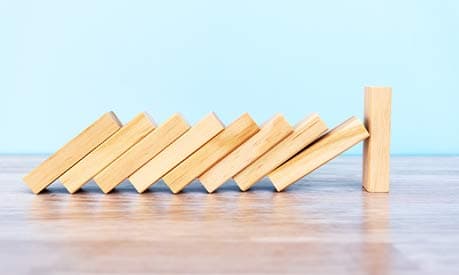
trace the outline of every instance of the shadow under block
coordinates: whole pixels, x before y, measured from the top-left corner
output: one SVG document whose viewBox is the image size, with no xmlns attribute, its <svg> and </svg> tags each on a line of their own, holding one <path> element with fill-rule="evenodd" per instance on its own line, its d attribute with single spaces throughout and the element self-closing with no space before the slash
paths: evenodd
<svg viewBox="0 0 459 275">
<path fill-rule="evenodd" d="M 128 178 L 139 193 L 143 192 L 167 173 L 219 133 L 224 129 L 224 125 L 213 112 L 200 121 L 165 149 L 149 161 L 142 167 Z"/>
<path fill-rule="evenodd" d="M 391 107 L 392 89 L 389 87 L 365 87 L 364 111 L 365 125 L 371 136 L 364 142 L 363 151 L 363 188 L 369 192 L 389 192 L 390 180 L 390 143 L 391 121 Z"/>
<path fill-rule="evenodd" d="M 43 190 L 79 161 L 121 128 L 121 123 L 113 112 L 108 112 L 103 115 L 97 120 L 62 147 L 23 178 L 24 181 L 33 193 L 37 194 Z"/>
<path fill-rule="evenodd" d="M 244 114 L 229 125 L 221 132 L 198 150 L 165 175 L 163 179 L 167 186 L 171 189 L 173 193 L 177 193 L 207 170 L 213 165 L 235 149 L 260 130 L 257 125 L 253 120 L 248 113 Z"/>
<path fill-rule="evenodd" d="M 321 166 L 369 136 L 368 132 L 358 118 L 352 117 L 347 120 L 323 136 L 318 140 L 295 156 L 270 173 L 268 176 L 274 185 L 277 191 L 281 191 L 303 177 Z"/>
<path fill-rule="evenodd" d="M 70 193 L 74 193 L 101 171 L 131 147 L 138 142 L 149 133 L 157 127 L 148 114 L 142 113 L 138 115 L 98 147 L 79 162 L 60 177 L 60 180 Z"/>
<path fill-rule="evenodd" d="M 327 127 L 323 120 L 318 116 L 320 115 L 314 113 L 307 117 L 296 125 L 293 132 L 267 152 L 236 175 L 237 176 L 232 177 L 242 191 L 246 191 L 258 181 L 292 157 L 317 139 L 324 133 L 327 131 Z"/>
<path fill-rule="evenodd" d="M 210 193 L 214 191 L 220 186 L 265 153 L 292 132 L 293 128 L 289 124 L 282 115 L 278 114 L 262 126 L 260 131 L 250 138 L 244 143 L 200 176 L 199 179 L 208 192 Z"/>
<path fill-rule="evenodd" d="M 126 179 L 174 141 L 187 131 L 190 127 L 189 125 L 182 116 L 178 114 L 175 114 L 156 129 L 151 132 L 117 159 L 95 176 L 94 180 L 104 193 L 108 193 L 119 184 Z"/>
</svg>

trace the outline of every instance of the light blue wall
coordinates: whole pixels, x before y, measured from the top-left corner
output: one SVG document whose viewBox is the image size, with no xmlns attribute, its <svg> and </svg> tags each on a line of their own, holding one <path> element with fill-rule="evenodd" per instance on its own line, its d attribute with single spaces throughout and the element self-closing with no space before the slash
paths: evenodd
<svg viewBox="0 0 459 275">
<path fill-rule="evenodd" d="M 319 112 L 331 127 L 352 115 L 362 116 L 363 88 L 365 84 L 394 86 L 392 154 L 459 154 L 459 1 L 406 1 L 394 0 L 372 1 L 365 0 L 331 1 L 118 1 L 0 1 L 0 114 L 1 120 L 0 153 L 31 153 L 52 152 L 107 110 L 113 110 L 126 122 L 139 111 L 146 110 L 160 123 L 175 111 L 180 111 L 193 123 L 212 109 L 227 123 L 248 110 L 260 124 L 277 112 L 283 112 L 292 124 L 311 112 Z M 349 153 L 359 153 L 361 148 L 355 148 Z"/>
</svg>

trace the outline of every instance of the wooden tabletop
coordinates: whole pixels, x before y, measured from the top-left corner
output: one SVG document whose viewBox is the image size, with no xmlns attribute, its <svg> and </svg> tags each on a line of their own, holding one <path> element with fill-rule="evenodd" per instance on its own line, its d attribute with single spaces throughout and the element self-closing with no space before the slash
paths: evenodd
<svg viewBox="0 0 459 275">
<path fill-rule="evenodd" d="M 163 183 L 156 184 L 146 193 L 139 195 L 127 181 L 109 195 L 103 194 L 93 182 L 71 196 L 60 183 L 55 183 L 43 194 L 34 196 L 22 182 L 21 177 L 42 160 L 44 156 L 1 156 L 0 164 L 0 274 L 97 274 L 108 273 L 144 274 L 152 272 L 163 273 L 203 274 L 218 273 L 283 274 L 287 273 L 336 274 L 457 274 L 459 267 L 459 157 L 392 157 L 391 194 L 369 194 L 361 190 L 361 157 L 341 157 L 328 164 L 281 193 L 277 193 L 267 178 L 246 193 L 239 192 L 235 182 L 227 183 L 215 194 L 207 194 L 199 183 L 195 182 L 178 195 L 173 195 Z"/>
</svg>

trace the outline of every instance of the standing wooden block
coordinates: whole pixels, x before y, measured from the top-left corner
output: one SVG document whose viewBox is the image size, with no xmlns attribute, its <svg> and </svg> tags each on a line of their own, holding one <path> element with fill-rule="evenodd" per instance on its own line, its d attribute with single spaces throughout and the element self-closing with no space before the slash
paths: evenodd
<svg viewBox="0 0 459 275">
<path fill-rule="evenodd" d="M 369 192 L 389 192 L 390 178 L 390 143 L 391 121 L 391 107 L 392 89 L 389 87 L 365 87 L 365 124 L 371 136 L 364 142 L 363 153 L 363 187 Z"/>
<path fill-rule="evenodd" d="M 141 168 L 128 178 L 139 193 L 143 192 L 167 173 L 219 133 L 224 129 L 224 125 L 213 112 L 204 118 L 169 146 L 149 161 Z"/>
<path fill-rule="evenodd" d="M 153 130 L 156 126 L 150 117 L 145 113 L 141 113 L 132 120 L 98 147 L 79 162 L 60 177 L 60 180 L 70 193 L 74 193 L 90 180 L 98 173 L 119 157 L 122 154 Z"/>
<path fill-rule="evenodd" d="M 358 118 L 352 117 L 347 120 L 326 134 L 321 138 L 298 154 L 276 169 L 268 175 L 270 179 L 273 183 L 277 191 L 281 191 L 298 180 L 321 166 L 369 136 L 368 132 Z"/>
<path fill-rule="evenodd" d="M 121 123 L 113 112 L 109 112 L 100 117 L 100 118 L 62 147 L 23 178 L 24 182 L 29 186 L 33 193 L 37 194 L 43 190 L 79 161 L 121 128 Z"/>
<path fill-rule="evenodd" d="M 244 169 L 235 176 L 233 178 L 242 191 L 246 191 L 258 181 L 292 157 L 321 136 L 325 132 L 327 131 L 327 126 L 319 116 L 318 114 L 312 114 L 296 125 L 292 133 L 266 153 Z"/>
<path fill-rule="evenodd" d="M 225 182 L 254 161 L 278 143 L 293 131 L 292 128 L 282 115 L 278 114 L 262 126 L 261 130 L 252 137 L 246 142 L 229 154 L 199 177 L 201 182 L 209 193 L 214 191 Z"/>
<path fill-rule="evenodd" d="M 229 125 L 221 132 L 198 150 L 164 176 L 163 179 L 173 193 L 178 193 L 187 185 L 203 173 L 218 161 L 224 157 L 260 130 L 257 125 L 247 113 L 246 113 Z"/>
<path fill-rule="evenodd" d="M 112 163 L 100 172 L 94 177 L 94 180 L 105 194 L 109 192 L 155 156 L 183 134 L 191 127 L 189 125 L 181 115 L 175 114 L 156 129 L 151 132 Z"/>
</svg>

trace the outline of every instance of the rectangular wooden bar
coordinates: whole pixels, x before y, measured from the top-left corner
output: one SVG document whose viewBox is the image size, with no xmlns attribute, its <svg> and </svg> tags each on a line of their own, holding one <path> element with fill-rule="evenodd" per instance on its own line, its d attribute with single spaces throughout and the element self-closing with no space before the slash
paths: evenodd
<svg viewBox="0 0 459 275">
<path fill-rule="evenodd" d="M 268 176 L 274 185 L 277 191 L 281 191 L 303 177 L 334 158 L 343 152 L 369 136 L 368 132 L 358 118 L 352 117 L 347 120 L 326 134 L 317 141 L 270 173 Z"/>
<path fill-rule="evenodd" d="M 390 143 L 391 121 L 391 107 L 392 89 L 389 87 L 365 87 L 365 98 L 364 102 L 365 106 L 365 124 L 371 136 L 364 142 L 363 153 L 363 186 L 366 191 L 371 192 L 389 192 L 390 180 Z"/>
<path fill-rule="evenodd" d="M 147 113 L 142 113 L 137 116 L 108 139 L 60 177 L 60 180 L 70 193 L 74 193 L 90 180 L 98 173 L 119 157 L 122 154 L 157 127 Z"/>
<path fill-rule="evenodd" d="M 320 115 L 314 113 L 303 120 L 295 126 L 294 131 L 283 140 L 255 161 L 241 171 L 233 177 L 234 180 L 242 191 L 246 191 L 257 182 L 269 173 L 275 169 L 320 137 L 324 133 L 327 131 L 327 127 L 323 120 L 318 116 Z"/>
<path fill-rule="evenodd" d="M 79 161 L 121 128 L 121 123 L 113 112 L 108 112 L 103 115 L 97 120 L 62 147 L 23 178 L 24 181 L 34 194 L 38 194 L 58 178 Z"/>
<path fill-rule="evenodd" d="M 177 193 L 217 162 L 239 146 L 249 138 L 260 130 L 249 114 L 245 113 L 228 126 L 221 132 L 198 150 L 165 175 L 163 179 L 173 193 Z"/>
<path fill-rule="evenodd" d="M 175 114 L 156 129 L 151 132 L 117 159 L 95 176 L 94 180 L 104 193 L 108 193 L 119 184 L 126 179 L 174 141 L 187 131 L 191 127 L 180 114 Z"/>
</svg>

